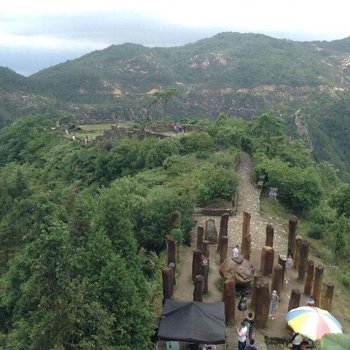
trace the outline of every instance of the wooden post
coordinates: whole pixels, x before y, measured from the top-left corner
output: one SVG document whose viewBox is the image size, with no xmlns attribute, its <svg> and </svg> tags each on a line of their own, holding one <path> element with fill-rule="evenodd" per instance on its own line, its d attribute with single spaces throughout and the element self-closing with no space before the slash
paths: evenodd
<svg viewBox="0 0 350 350">
<path fill-rule="evenodd" d="M 225 315 L 225 320 L 227 325 L 231 323 L 235 320 L 235 280 L 231 279 L 230 280 L 226 280 L 224 283 L 224 293 Z"/>
<path fill-rule="evenodd" d="M 203 286 L 203 295 L 209 294 L 208 293 L 208 282 L 209 264 L 209 257 L 204 257 L 206 256 L 202 255 L 201 265 L 200 274 L 201 275 L 204 277 Z"/>
<path fill-rule="evenodd" d="M 323 278 L 324 266 L 322 265 L 318 265 L 315 267 L 315 271 L 313 289 L 312 296 L 315 301 L 315 306 L 319 306 L 320 304 L 320 298 L 322 283 Z"/>
<path fill-rule="evenodd" d="M 288 311 L 290 311 L 292 309 L 296 308 L 300 306 L 300 302 L 301 294 L 300 290 L 296 288 L 293 288 L 291 292 L 291 294 L 288 307 Z"/>
<path fill-rule="evenodd" d="M 309 254 L 309 250 L 310 242 L 306 240 L 302 239 L 300 245 L 300 257 L 298 269 L 298 279 L 299 281 L 303 281 L 305 277 L 307 269 L 308 258 Z"/>
<path fill-rule="evenodd" d="M 323 282 L 322 290 L 321 295 L 321 308 L 326 310 L 330 312 L 331 310 L 331 305 L 333 297 L 334 288 L 334 284 L 333 283 Z"/>
<path fill-rule="evenodd" d="M 256 326 L 259 328 L 264 328 L 266 325 L 268 319 L 270 303 L 270 291 L 269 287 L 268 282 L 264 281 L 257 283 L 255 287 L 255 295 L 259 295 L 259 298 L 255 298 L 255 316 Z"/>
<path fill-rule="evenodd" d="M 204 234 L 204 230 L 203 226 L 199 225 L 197 228 L 197 250 L 202 250 L 202 246 Z"/>
<path fill-rule="evenodd" d="M 294 255 L 293 260 L 294 263 L 293 266 L 296 270 L 298 270 L 300 259 L 300 252 L 301 242 L 303 238 L 299 235 L 297 235 L 295 239 Z"/>
<path fill-rule="evenodd" d="M 192 279 L 194 282 L 196 275 L 200 274 L 201 265 L 202 259 L 201 261 L 202 256 L 202 252 L 198 250 L 194 250 L 193 252 L 192 269 Z"/>
<path fill-rule="evenodd" d="M 242 233 L 242 237 L 241 252 L 244 259 L 250 260 L 251 250 L 251 243 L 250 224 L 251 214 L 246 212 L 243 212 Z"/>
<path fill-rule="evenodd" d="M 274 250 L 272 247 L 268 246 L 264 246 L 262 250 L 261 257 L 261 271 L 264 276 L 268 275 L 272 273 L 274 258 Z"/>
<path fill-rule="evenodd" d="M 221 241 L 222 241 L 220 255 L 220 263 L 223 263 L 227 256 L 228 244 L 228 237 L 226 236 L 222 236 Z"/>
<path fill-rule="evenodd" d="M 308 296 L 311 296 L 313 283 L 314 277 L 314 261 L 312 260 L 308 260 L 307 270 L 306 279 L 304 287 L 304 294 Z"/>
<path fill-rule="evenodd" d="M 274 235 L 274 227 L 270 224 L 269 223 L 266 227 L 266 233 L 265 246 L 268 246 L 273 247 Z"/>
<path fill-rule="evenodd" d="M 295 240 L 297 229 L 298 220 L 296 216 L 294 215 L 292 215 L 289 220 L 288 242 L 287 256 L 289 255 L 293 255 L 294 257 L 294 250 Z"/>
<path fill-rule="evenodd" d="M 162 270 L 163 293 L 163 304 L 164 304 L 166 299 L 170 299 L 172 297 L 173 293 L 173 279 L 174 279 L 173 275 L 173 271 L 171 267 L 164 267 Z"/>
<path fill-rule="evenodd" d="M 201 275 L 196 275 L 194 281 L 194 282 L 193 301 L 197 301 L 202 302 L 203 300 L 202 296 L 204 277 Z"/>
<path fill-rule="evenodd" d="M 281 275 L 282 277 L 282 266 L 278 264 L 276 264 L 275 266 L 274 264 L 272 278 L 271 290 L 276 290 L 278 296 L 282 295 L 281 294 L 282 286 L 283 285 Z"/>
<path fill-rule="evenodd" d="M 227 213 L 223 213 L 221 217 L 220 224 L 219 234 L 218 241 L 217 249 L 217 253 L 220 253 L 221 251 L 221 247 L 222 243 L 221 240 L 223 236 L 228 236 L 228 226 L 229 214 Z"/>
<path fill-rule="evenodd" d="M 288 311 L 289 311 L 300 306 L 300 302 L 301 294 L 300 290 L 296 288 L 293 288 L 291 292 L 291 294 L 288 307 Z M 287 322 L 285 329 L 290 329 L 290 327 Z"/>
<path fill-rule="evenodd" d="M 166 235 L 167 256 L 167 264 L 173 263 L 176 264 L 176 242 L 174 238 L 170 235 Z"/>
<path fill-rule="evenodd" d="M 282 266 L 282 285 L 284 282 L 284 278 L 285 272 L 286 266 L 285 268 L 286 262 L 286 256 L 284 255 L 278 255 L 278 264 Z"/>
<path fill-rule="evenodd" d="M 209 248 L 210 246 L 210 241 L 206 240 L 203 240 L 202 245 L 202 253 L 205 257 L 209 258 L 210 252 Z"/>
<path fill-rule="evenodd" d="M 263 276 L 260 274 L 255 274 L 253 278 L 252 294 L 251 297 L 251 306 L 254 310 L 255 306 L 255 295 L 256 285 L 257 283 L 261 283 L 263 280 Z"/>
</svg>

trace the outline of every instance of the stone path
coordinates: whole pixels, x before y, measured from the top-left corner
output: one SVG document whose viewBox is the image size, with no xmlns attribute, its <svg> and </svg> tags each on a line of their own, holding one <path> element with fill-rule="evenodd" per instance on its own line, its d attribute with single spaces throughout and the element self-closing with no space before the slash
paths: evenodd
<svg viewBox="0 0 350 350">
<path fill-rule="evenodd" d="M 272 217 L 265 219 L 260 216 L 260 190 L 250 182 L 251 162 L 250 157 L 246 152 L 241 152 L 240 157 L 240 162 L 237 171 L 241 179 L 238 194 L 238 208 L 237 215 L 230 217 L 228 230 L 229 240 L 229 250 L 228 254 L 231 255 L 231 248 L 235 243 L 240 246 L 241 242 L 243 211 L 247 212 L 251 214 L 250 231 L 252 238 L 252 249 L 251 260 L 257 272 L 260 268 L 260 262 L 261 250 L 265 243 L 266 224 L 272 224 L 274 228 L 274 238 L 275 260 L 277 263 L 278 254 L 285 254 L 287 245 L 287 234 L 284 227 L 289 223 L 282 223 L 279 218 Z M 291 270 L 290 275 L 291 283 L 283 289 L 279 311 L 277 316 L 274 321 L 269 320 L 267 327 L 263 330 L 255 330 L 255 336 L 256 344 L 259 350 L 271 350 L 277 348 L 266 346 L 264 336 L 283 336 L 288 337 L 288 333 L 285 328 L 285 323 L 284 319 L 288 304 L 291 288 L 295 286 L 296 280 L 296 273 Z M 190 247 L 185 248 L 181 255 L 177 280 L 174 292 L 174 298 L 178 300 L 193 300 L 193 284 L 191 279 L 192 267 L 192 253 L 195 248 L 196 240 L 197 226 L 192 231 L 192 243 Z M 205 302 L 216 302 L 221 301 L 222 296 L 214 284 L 219 278 L 219 257 L 216 251 L 216 246 L 210 246 L 209 294 L 203 298 Z M 235 326 L 227 327 L 226 332 L 228 343 L 228 349 L 237 349 L 237 339 Z M 220 225 L 220 217 L 196 215 L 194 218 L 198 225 L 205 226 L 205 221 L 211 218 L 215 219 L 216 226 L 219 231 Z M 238 319 L 238 312 L 236 312 L 236 324 L 239 324 Z M 266 278 L 270 284 L 271 278 Z M 296 286 L 300 288 L 303 286 Z"/>
</svg>

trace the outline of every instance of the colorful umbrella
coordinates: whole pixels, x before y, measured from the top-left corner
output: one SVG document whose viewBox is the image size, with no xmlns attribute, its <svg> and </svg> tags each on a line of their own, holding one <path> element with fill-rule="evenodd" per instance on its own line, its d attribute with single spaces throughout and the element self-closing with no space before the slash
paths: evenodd
<svg viewBox="0 0 350 350">
<path fill-rule="evenodd" d="M 342 333 L 342 327 L 335 317 L 331 315 L 328 311 L 319 308 L 317 307 L 303 306 L 289 311 L 286 316 L 286 320 L 289 326 L 296 332 L 314 341 L 321 339 L 324 334 L 331 333 Z"/>
</svg>

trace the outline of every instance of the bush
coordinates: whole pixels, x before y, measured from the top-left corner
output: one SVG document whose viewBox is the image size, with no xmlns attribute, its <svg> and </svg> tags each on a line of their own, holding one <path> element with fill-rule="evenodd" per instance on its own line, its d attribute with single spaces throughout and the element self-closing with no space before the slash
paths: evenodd
<svg viewBox="0 0 350 350">
<path fill-rule="evenodd" d="M 324 248 L 321 248 L 317 255 L 318 255 L 319 259 L 320 258 L 327 263 L 333 263 L 335 259 L 335 257 L 332 251 L 327 247 L 322 247 Z"/>
<path fill-rule="evenodd" d="M 207 165 L 201 169 L 197 175 L 197 183 L 195 186 L 194 190 L 197 200 L 197 204 L 200 206 L 205 206 L 209 204 L 216 204 L 221 202 L 224 200 L 231 200 L 232 196 L 236 191 L 238 184 L 238 176 L 231 170 L 226 169 L 222 167 L 216 167 L 213 165 Z"/>
<path fill-rule="evenodd" d="M 324 238 L 325 234 L 325 229 L 323 225 L 318 224 L 314 223 L 314 225 L 313 223 L 307 233 L 307 235 L 311 238 L 319 240 Z"/>
<path fill-rule="evenodd" d="M 350 275 L 341 275 L 338 279 L 341 284 L 347 289 L 350 289 Z"/>
</svg>

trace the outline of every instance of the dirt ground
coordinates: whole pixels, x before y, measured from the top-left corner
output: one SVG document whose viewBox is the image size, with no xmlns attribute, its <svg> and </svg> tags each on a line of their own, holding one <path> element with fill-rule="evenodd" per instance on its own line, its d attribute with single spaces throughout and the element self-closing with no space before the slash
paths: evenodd
<svg viewBox="0 0 350 350">
<path fill-rule="evenodd" d="M 238 210 L 237 215 L 230 217 L 228 230 L 229 240 L 229 249 L 228 254 L 231 255 L 232 248 L 234 244 L 241 245 L 241 235 L 242 229 L 243 211 L 247 212 L 251 214 L 250 231 L 252 238 L 252 247 L 251 260 L 257 273 L 260 269 L 261 250 L 265 243 L 265 239 L 266 225 L 271 223 L 274 228 L 274 240 L 275 262 L 277 264 L 278 254 L 286 254 L 287 246 L 287 234 L 288 222 L 281 222 L 280 218 L 276 217 L 262 218 L 260 214 L 260 190 L 253 185 L 250 181 L 251 164 L 249 155 L 243 152 L 241 154 L 241 160 L 237 170 L 241 178 L 238 196 Z M 290 332 L 286 328 L 285 316 L 287 312 L 291 290 L 296 287 L 302 292 L 304 288 L 304 284 L 297 281 L 297 272 L 292 268 L 289 272 L 289 282 L 282 289 L 276 318 L 273 320 L 269 319 L 265 329 L 254 329 L 256 345 L 259 350 L 275 350 L 283 348 L 277 345 L 269 345 L 265 343 L 265 337 L 290 338 Z M 192 267 L 192 253 L 196 243 L 197 226 L 193 230 L 191 246 L 186 248 L 182 251 L 180 260 L 178 264 L 179 268 L 174 294 L 176 300 L 193 300 L 193 284 L 191 279 Z M 209 289 L 208 295 L 203 298 L 205 302 L 216 302 L 221 301 L 222 295 L 215 285 L 220 276 L 218 271 L 219 267 L 219 257 L 216 251 L 216 245 L 210 246 L 210 265 L 208 285 Z M 237 349 L 236 325 L 235 325 L 226 328 L 226 334 L 228 341 L 228 349 Z M 205 221 L 210 218 L 215 219 L 216 226 L 218 231 L 220 226 L 220 217 L 204 216 L 197 215 L 193 218 L 197 221 L 197 225 L 205 225 Z M 343 314 L 338 308 L 332 312 L 339 320 L 342 324 L 341 315 Z M 308 296 L 302 294 L 300 305 L 305 305 Z M 333 304 L 338 304 L 338 295 L 336 289 L 333 299 Z M 349 306 L 349 299 L 340 308 L 346 311 Z M 239 324 L 239 313 L 237 310 L 236 315 L 236 323 Z M 271 275 L 264 278 L 271 284 Z M 248 295 L 248 304 L 250 299 Z M 344 327 L 344 331 L 348 331 Z"/>
</svg>

